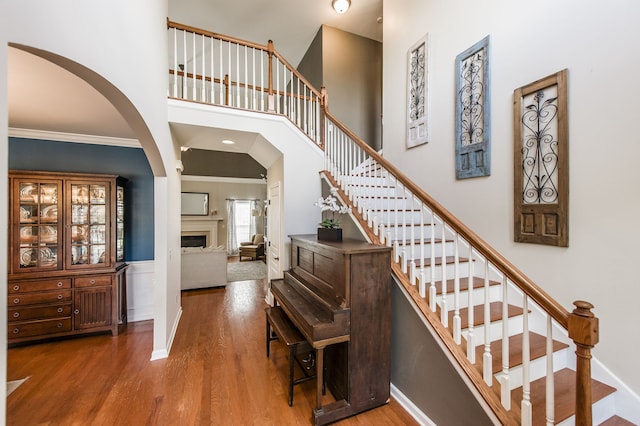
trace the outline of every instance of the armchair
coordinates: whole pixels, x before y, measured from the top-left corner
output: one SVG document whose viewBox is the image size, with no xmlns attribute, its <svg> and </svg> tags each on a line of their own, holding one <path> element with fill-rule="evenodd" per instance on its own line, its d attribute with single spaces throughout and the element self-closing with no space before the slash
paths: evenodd
<svg viewBox="0 0 640 426">
<path fill-rule="evenodd" d="M 239 259 L 241 262 L 243 257 L 249 257 L 253 260 L 257 260 L 264 257 L 264 234 L 256 234 L 252 236 L 251 241 L 245 242 L 241 242 L 239 248 Z"/>
</svg>

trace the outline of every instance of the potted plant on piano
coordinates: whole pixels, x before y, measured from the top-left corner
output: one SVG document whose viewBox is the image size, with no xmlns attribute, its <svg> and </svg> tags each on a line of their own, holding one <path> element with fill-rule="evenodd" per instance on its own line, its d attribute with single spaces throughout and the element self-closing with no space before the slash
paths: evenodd
<svg viewBox="0 0 640 426">
<path fill-rule="evenodd" d="M 337 188 L 331 188 L 330 195 L 325 198 L 320 197 L 314 205 L 320 207 L 324 219 L 319 224 L 320 226 L 317 231 L 318 240 L 338 241 L 342 241 L 342 229 L 340 226 L 340 222 L 336 219 L 335 215 L 351 213 L 351 208 L 338 204 L 336 196 L 338 192 Z"/>
</svg>

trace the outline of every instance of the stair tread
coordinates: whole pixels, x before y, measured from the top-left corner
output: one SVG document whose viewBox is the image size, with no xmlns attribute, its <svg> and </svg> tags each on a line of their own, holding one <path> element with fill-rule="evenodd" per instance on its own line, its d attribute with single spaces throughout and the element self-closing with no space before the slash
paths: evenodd
<svg viewBox="0 0 640 426">
<path fill-rule="evenodd" d="M 472 283 L 472 289 L 484 288 L 484 277 L 473 277 Z M 448 279 L 446 282 L 446 290 L 447 294 L 454 293 L 455 291 L 455 279 Z M 469 286 L 468 285 L 469 280 L 468 277 L 460 278 L 460 291 L 467 291 Z M 441 281 L 436 281 L 436 288 L 437 294 L 441 294 Z M 491 286 L 500 285 L 500 281 L 489 280 L 489 285 Z"/>
<path fill-rule="evenodd" d="M 617 416 L 612 416 L 612 417 L 608 419 L 601 423 L 600 422 L 600 426 L 637 426 L 636 424 L 629 421 L 621 417 Z"/>
<path fill-rule="evenodd" d="M 502 316 L 502 309 L 503 303 L 499 301 L 490 303 L 490 321 L 493 322 L 501 320 Z M 484 304 L 474 306 L 473 310 L 474 316 L 474 321 L 473 325 L 476 326 L 482 325 L 484 321 Z M 517 306 L 508 304 L 508 317 L 512 317 L 520 315 L 523 313 L 523 309 Z M 468 308 L 460 308 L 460 314 L 462 329 L 466 329 L 468 324 Z M 448 313 L 449 324 L 453 324 L 454 311 L 450 310 Z"/>
<path fill-rule="evenodd" d="M 575 414 L 575 371 L 565 368 L 554 373 L 554 386 L 555 412 L 554 419 L 557 424 Z M 546 377 L 543 377 L 530 383 L 533 425 L 545 425 L 546 396 L 545 391 L 546 381 Z M 592 404 L 613 393 L 616 389 L 592 378 L 591 382 L 592 390 Z M 513 390 L 511 394 L 513 403 L 519 407 L 522 399 L 522 386 Z"/>
<path fill-rule="evenodd" d="M 509 368 L 522 364 L 522 343 L 523 333 L 509 337 Z M 546 355 L 546 337 L 536 333 L 529 332 L 530 358 L 532 360 L 540 358 Z M 497 340 L 490 343 L 490 351 L 492 355 L 492 371 L 494 374 L 502 371 L 502 340 Z M 568 347 L 568 344 L 553 339 L 553 351 L 555 352 Z M 484 352 L 484 345 L 478 345 L 476 348 L 476 359 L 481 359 Z M 476 365 L 482 373 L 482 362 L 477 362 Z"/>
</svg>

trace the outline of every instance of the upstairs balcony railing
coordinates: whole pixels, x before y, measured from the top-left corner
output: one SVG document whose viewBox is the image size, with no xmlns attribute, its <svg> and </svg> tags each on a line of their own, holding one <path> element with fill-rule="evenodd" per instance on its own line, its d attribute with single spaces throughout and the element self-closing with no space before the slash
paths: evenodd
<svg viewBox="0 0 640 426">
<path fill-rule="evenodd" d="M 530 331 L 542 335 L 546 342 L 546 364 L 544 368 L 547 424 L 554 424 L 554 339 L 573 341 L 577 357 L 569 364 L 576 369 L 576 424 L 591 425 L 590 350 L 598 341 L 597 320 L 590 311 L 592 307 L 588 302 L 575 302 L 576 308 L 570 313 L 500 254 L 329 113 L 325 90 L 317 90 L 274 50 L 273 43 L 261 45 L 186 26 L 168 21 L 170 51 L 168 97 L 190 101 L 286 116 L 325 152 L 325 173 L 329 181 L 338 189 L 343 202 L 353 207 L 355 216 L 373 243 L 386 244 L 394 248 L 393 271 L 496 416 L 504 424 L 531 424 L 532 415 L 529 346 Z M 517 326 L 521 336 L 516 343 L 509 338 L 514 334 L 509 321 L 509 305 L 517 305 L 522 311 L 522 321 Z M 522 345 L 522 367 L 518 373 L 511 372 L 509 344 Z M 501 369 L 496 375 L 492 367 L 491 342 L 498 342 L 502 352 Z M 502 324 L 499 329 L 491 326 L 492 299 L 499 301 Z M 514 382 L 523 386 L 518 407 L 512 407 Z M 481 305 L 479 318 L 474 318 L 474 308 Z M 468 317 L 463 321 L 460 311 L 468 308 Z M 476 346 L 482 347 L 476 360 Z"/>
<path fill-rule="evenodd" d="M 314 142 L 320 146 L 322 137 L 321 118 L 324 94 L 314 88 L 275 50 L 271 40 L 266 46 L 229 37 L 168 21 L 169 35 L 169 84 L 168 97 L 253 111 L 272 113 L 286 116 Z"/>
</svg>

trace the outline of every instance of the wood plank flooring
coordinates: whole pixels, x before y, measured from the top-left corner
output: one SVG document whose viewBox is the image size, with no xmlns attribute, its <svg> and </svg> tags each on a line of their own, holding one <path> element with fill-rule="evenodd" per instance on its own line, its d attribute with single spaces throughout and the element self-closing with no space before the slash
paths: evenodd
<svg viewBox="0 0 640 426">
<path fill-rule="evenodd" d="M 183 313 L 169 358 L 151 362 L 153 322 L 149 321 L 131 323 L 120 336 L 100 335 L 14 348 L 8 351 L 8 380 L 30 378 L 7 398 L 7 425 L 14 425 L 250 425 L 309 425 L 315 401 L 315 380 L 295 386 L 293 408 L 287 405 L 288 367 L 286 350 L 277 341 L 272 344 L 271 358 L 266 358 L 263 280 L 234 282 L 223 288 L 186 291 L 182 295 Z M 393 399 L 387 405 L 339 422 L 340 425 L 413 425 L 418 424 Z"/>
</svg>

